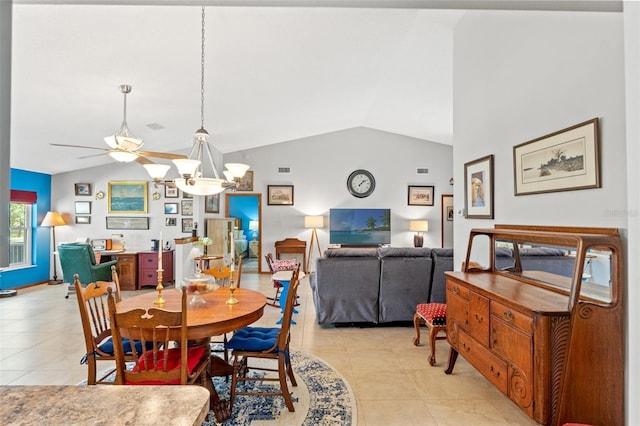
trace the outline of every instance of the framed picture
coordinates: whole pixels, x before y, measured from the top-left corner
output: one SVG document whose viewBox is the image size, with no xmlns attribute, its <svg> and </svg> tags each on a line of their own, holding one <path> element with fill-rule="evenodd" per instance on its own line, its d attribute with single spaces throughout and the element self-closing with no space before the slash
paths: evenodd
<svg viewBox="0 0 640 426">
<path fill-rule="evenodd" d="M 179 198 L 179 190 L 178 188 L 174 186 L 170 186 L 168 181 L 165 181 L 164 190 L 164 194 L 165 198 Z"/>
<path fill-rule="evenodd" d="M 182 197 L 186 199 L 193 199 L 193 194 L 188 193 L 183 191 L 182 193 Z"/>
<path fill-rule="evenodd" d="M 91 217 L 89 216 L 76 216 L 75 219 L 75 223 L 78 224 L 90 224 L 91 222 Z"/>
<path fill-rule="evenodd" d="M 283 205 L 290 206 L 294 205 L 294 185 L 268 185 L 268 205 Z"/>
<path fill-rule="evenodd" d="M 193 201 L 192 199 L 188 199 L 186 200 L 182 200 L 181 203 L 181 207 L 182 215 L 187 216 L 193 216 Z"/>
<path fill-rule="evenodd" d="M 454 217 L 453 196 L 452 194 L 441 194 L 441 248 L 453 248 L 453 221 Z"/>
<path fill-rule="evenodd" d="M 220 195 L 218 194 L 212 194 L 214 195 L 209 195 L 205 196 L 205 213 L 219 213 L 220 211 Z"/>
<path fill-rule="evenodd" d="M 408 205 L 419 206 L 434 206 L 434 186 L 408 186 Z"/>
<path fill-rule="evenodd" d="M 90 196 L 92 193 L 91 188 L 91 184 L 87 183 L 76 183 L 75 186 L 75 195 L 78 196 Z"/>
<path fill-rule="evenodd" d="M 194 223 L 192 218 L 182 218 L 182 232 L 185 233 L 191 233 L 193 230 Z"/>
<path fill-rule="evenodd" d="M 494 215 L 493 210 L 493 201 L 494 197 L 493 193 L 494 187 L 493 155 L 489 155 L 464 164 L 464 168 L 465 184 L 464 188 L 465 194 L 465 218 L 476 218 L 493 219 Z"/>
<path fill-rule="evenodd" d="M 169 218 L 165 218 L 165 226 L 176 226 L 177 224 L 177 219 L 174 217 L 167 217 Z"/>
<path fill-rule="evenodd" d="M 76 201 L 75 204 L 75 214 L 90 214 L 91 212 L 91 202 L 89 201 Z"/>
<path fill-rule="evenodd" d="M 253 191 L 253 171 L 247 171 L 243 177 L 240 180 L 236 189 L 238 191 Z"/>
<path fill-rule="evenodd" d="M 108 182 L 108 213 L 121 213 L 126 214 L 147 213 L 148 203 L 147 181 L 132 181 L 128 182 Z"/>
<path fill-rule="evenodd" d="M 164 213 L 167 214 L 178 214 L 178 203 L 165 203 L 164 206 Z"/>
<path fill-rule="evenodd" d="M 131 230 L 149 230 L 149 217 L 133 217 L 111 216 L 106 216 L 106 229 Z"/>
<path fill-rule="evenodd" d="M 599 131 L 599 118 L 590 120 L 516 146 L 513 148 L 514 166 L 515 196 L 521 195 L 595 188 L 600 188 Z"/>
</svg>

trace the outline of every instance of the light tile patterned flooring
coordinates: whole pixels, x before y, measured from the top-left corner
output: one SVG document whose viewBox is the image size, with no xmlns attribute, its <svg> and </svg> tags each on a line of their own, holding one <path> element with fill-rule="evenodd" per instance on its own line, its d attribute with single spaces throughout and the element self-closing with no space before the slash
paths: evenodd
<svg viewBox="0 0 640 426">
<path fill-rule="evenodd" d="M 444 375 L 449 348 L 445 341 L 438 341 L 437 365 L 432 367 L 427 362 L 428 344 L 423 330 L 422 346 L 416 347 L 412 342 L 415 333 L 412 327 L 337 328 L 319 326 L 315 321 L 315 312 L 308 280 L 304 278 L 300 286 L 300 304 L 296 317 L 297 325 L 292 327 L 292 347 L 320 357 L 342 373 L 349 382 L 357 399 L 358 411 L 358 426 L 391 425 L 456 425 L 536 425 L 513 404 L 459 356 L 453 375 Z M 86 379 L 86 366 L 78 364 L 84 353 L 84 343 L 75 295 L 65 300 L 66 285 L 42 285 L 18 291 L 18 296 L 0 299 L 0 385 L 76 384 Z M 272 295 L 273 291 L 269 275 L 246 272 L 242 278 L 242 287 L 263 291 L 267 295 Z M 279 309 L 267 306 L 263 317 L 256 325 L 272 326 L 279 317 Z M 136 292 L 124 292 L 122 296 L 127 297 Z M 99 370 L 106 368 L 105 363 L 99 363 Z"/>
</svg>

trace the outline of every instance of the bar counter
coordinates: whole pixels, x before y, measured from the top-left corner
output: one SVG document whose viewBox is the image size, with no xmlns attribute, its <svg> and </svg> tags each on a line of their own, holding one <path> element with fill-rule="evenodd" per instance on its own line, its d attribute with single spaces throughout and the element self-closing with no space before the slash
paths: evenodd
<svg viewBox="0 0 640 426">
<path fill-rule="evenodd" d="M 160 424 L 177 425 L 201 425 L 209 411 L 209 392 L 202 386 L 134 386 L 101 385 L 97 386 L 0 386 L 0 423 L 15 425 L 154 425 Z"/>
</svg>

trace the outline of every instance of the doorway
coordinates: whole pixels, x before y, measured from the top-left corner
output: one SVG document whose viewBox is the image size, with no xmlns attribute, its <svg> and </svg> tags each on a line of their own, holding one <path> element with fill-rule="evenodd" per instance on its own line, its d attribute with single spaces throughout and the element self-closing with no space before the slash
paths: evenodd
<svg viewBox="0 0 640 426">
<path fill-rule="evenodd" d="M 261 210 L 261 194 L 249 193 L 245 194 L 241 193 L 225 193 L 225 217 L 229 217 L 236 218 L 236 227 L 238 231 L 243 231 L 237 233 L 234 243 L 236 253 L 242 253 L 243 259 L 242 271 L 262 273 L 261 251 L 261 229 L 262 225 Z"/>
</svg>

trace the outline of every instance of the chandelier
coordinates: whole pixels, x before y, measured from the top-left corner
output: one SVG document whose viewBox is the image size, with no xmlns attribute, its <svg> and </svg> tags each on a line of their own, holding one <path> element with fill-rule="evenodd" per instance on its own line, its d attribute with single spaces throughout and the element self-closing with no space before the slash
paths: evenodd
<svg viewBox="0 0 640 426">
<path fill-rule="evenodd" d="M 109 155 L 116 160 L 122 162 L 130 162 L 136 160 L 139 156 L 134 152 L 141 148 L 143 144 L 142 140 L 135 136 L 128 127 L 126 120 L 126 95 L 131 92 L 132 88 L 130 85 L 121 85 L 120 90 L 124 97 L 124 108 L 123 121 L 120 128 L 116 132 L 114 135 L 105 137 L 104 139 L 107 144 L 112 150 Z"/>
<path fill-rule="evenodd" d="M 175 179 L 174 184 L 184 192 L 195 195 L 211 195 L 220 193 L 229 188 L 235 188 L 248 169 L 248 165 L 237 163 L 228 163 L 224 166 L 228 169 L 223 172 L 226 179 L 221 178 L 216 169 L 208 139 L 210 135 L 204 127 L 204 107 L 205 45 L 205 6 L 202 7 L 201 28 L 201 89 L 200 93 L 201 109 L 201 126 L 195 133 L 193 146 L 187 159 L 174 159 L 173 161 L 176 166 L 181 177 Z M 214 177 L 205 177 L 204 163 L 207 159 Z"/>
</svg>

